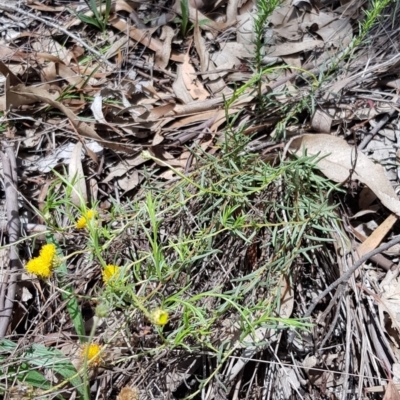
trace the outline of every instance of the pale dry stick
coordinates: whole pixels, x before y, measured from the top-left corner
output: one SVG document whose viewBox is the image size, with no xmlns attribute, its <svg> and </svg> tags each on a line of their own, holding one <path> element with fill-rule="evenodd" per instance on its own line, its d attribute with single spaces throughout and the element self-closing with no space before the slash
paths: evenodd
<svg viewBox="0 0 400 400">
<path fill-rule="evenodd" d="M 365 316 L 364 318 L 367 322 L 368 330 L 375 347 L 377 356 L 378 359 L 384 361 L 387 365 L 391 365 L 387 357 L 389 357 L 394 361 L 396 357 L 391 347 L 384 338 L 386 337 L 386 334 L 381 326 L 380 319 L 375 310 L 374 305 L 372 299 L 377 303 L 383 305 L 383 308 L 390 314 L 389 310 L 385 307 L 384 303 L 379 296 L 361 284 L 357 282 L 357 287 L 368 294 L 369 296 L 367 300 L 369 304 L 368 311 L 369 314 L 367 318 L 365 306 L 362 308 Z M 373 325 L 371 319 L 376 320 Z M 396 316 L 392 316 L 392 318 L 396 318 Z M 383 345 L 385 345 L 385 349 L 383 349 Z"/>
<path fill-rule="evenodd" d="M 382 363 L 388 365 L 393 365 L 389 361 L 388 356 L 386 352 L 389 348 L 390 347 L 386 346 L 386 351 L 383 347 L 382 342 L 382 338 L 385 336 L 379 337 L 378 336 L 375 326 L 371 324 L 370 318 L 367 314 L 367 312 L 364 306 L 362 306 L 362 310 L 365 320 L 368 321 L 367 326 L 368 330 L 368 334 L 373 345 L 375 351 L 371 352 L 372 358 L 376 359 Z M 394 361 L 397 357 L 393 357 L 393 353 L 392 352 L 392 358 Z M 379 371 L 378 367 L 375 371 Z M 371 313 L 371 311 L 368 312 Z"/>
<path fill-rule="evenodd" d="M 342 387 L 342 400 L 346 400 L 349 383 L 350 356 L 351 346 L 352 325 L 353 321 L 350 317 L 350 306 L 348 297 L 344 297 L 346 298 L 346 313 L 347 317 L 346 326 L 345 351 L 344 381 Z M 341 303 L 339 303 L 337 308 L 341 308 Z"/>
<path fill-rule="evenodd" d="M 234 393 L 232 399 L 233 400 L 238 400 L 239 398 L 240 389 L 242 384 L 242 381 L 244 370 L 242 369 L 237 379 L 237 381 L 234 389 Z"/>
<path fill-rule="evenodd" d="M 339 318 L 340 314 L 340 300 L 339 300 L 336 308 L 334 317 L 333 318 L 328 331 L 324 336 L 324 338 L 319 346 L 318 351 L 321 354 L 327 342 L 331 337 L 333 333 L 336 328 L 337 322 Z M 343 293 L 345 288 L 343 286 L 336 291 L 329 305 L 325 311 L 324 309 L 323 315 L 325 315 L 319 319 L 322 321 L 324 320 L 324 316 L 326 316 L 332 308 L 334 304 L 335 301 L 336 303 L 338 298 L 342 299 Z"/>
<path fill-rule="evenodd" d="M 355 262 L 353 266 L 339 278 L 331 284 L 321 293 L 317 297 L 314 301 L 309 307 L 303 317 L 306 318 L 310 317 L 312 313 L 318 304 L 324 297 L 341 284 L 345 284 L 350 278 L 355 271 L 365 262 L 373 256 L 382 252 L 399 243 L 400 243 L 400 235 L 390 241 L 367 253 L 356 262 Z"/>
<path fill-rule="evenodd" d="M 20 232 L 20 221 L 18 211 L 17 171 L 16 161 L 12 146 L 6 142 L 1 142 L 2 148 L 0 152 L 0 156 L 3 167 L 4 181 L 6 200 L 6 207 L 8 224 L 9 240 L 10 245 L 8 278 L 3 281 L 2 286 L 8 285 L 6 288 L 4 287 L 6 293 L 4 301 L 0 310 L 0 339 L 5 337 L 12 313 L 13 309 L 13 305 L 17 288 L 17 280 L 19 276 L 18 272 L 21 268 L 17 247 L 15 243 L 18 241 Z"/>
<path fill-rule="evenodd" d="M 28 12 L 21 9 L 10 4 L 5 4 L 0 1 L 0 9 L 2 10 L 24 15 L 25 16 L 34 19 L 43 23 L 46 25 L 51 27 L 59 31 L 73 39 L 80 44 L 87 50 L 94 55 L 101 61 L 113 68 L 115 68 L 115 66 L 103 56 L 100 52 L 86 44 L 83 40 L 73 33 L 62 27 L 44 18 L 40 17 Z"/>
<path fill-rule="evenodd" d="M 277 369 L 278 365 L 276 364 L 271 364 L 271 365 L 266 371 L 264 375 L 263 384 L 263 391 L 261 397 L 262 400 L 270 400 L 270 399 L 273 394 L 273 385 L 271 388 L 272 379 L 275 373 L 276 375 L 277 373 Z M 278 335 L 277 340 L 275 345 L 275 349 L 273 349 L 270 345 L 271 351 L 272 349 L 272 354 L 276 355 L 278 353 L 279 347 L 281 344 L 282 335 L 282 331 L 280 331 Z"/>
</svg>

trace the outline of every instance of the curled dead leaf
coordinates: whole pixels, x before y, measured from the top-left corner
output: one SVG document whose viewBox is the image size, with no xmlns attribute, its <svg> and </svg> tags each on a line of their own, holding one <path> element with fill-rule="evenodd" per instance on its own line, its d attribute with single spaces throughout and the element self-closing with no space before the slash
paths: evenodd
<svg viewBox="0 0 400 400">
<path fill-rule="evenodd" d="M 314 155 L 319 156 L 317 164 L 323 174 L 335 182 L 345 182 L 351 175 L 352 179 L 356 179 L 368 186 L 382 202 L 382 204 L 398 216 L 400 216 L 400 202 L 396 194 L 381 165 L 373 163 L 367 156 L 360 152 L 356 153 L 356 149 L 350 145 L 343 139 L 326 134 L 307 134 L 302 136 L 293 138 L 288 145 L 293 152 L 300 157 L 304 151 L 309 155 Z"/>
</svg>

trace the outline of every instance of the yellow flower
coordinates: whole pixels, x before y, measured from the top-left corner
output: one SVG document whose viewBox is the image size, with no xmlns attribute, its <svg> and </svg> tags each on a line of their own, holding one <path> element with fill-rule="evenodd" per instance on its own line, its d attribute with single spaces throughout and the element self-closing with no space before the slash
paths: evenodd
<svg viewBox="0 0 400 400">
<path fill-rule="evenodd" d="M 53 263 L 53 261 L 56 254 L 56 246 L 53 244 L 47 244 L 43 245 L 40 251 L 40 256 L 44 262 L 48 262 L 51 266 Z"/>
<path fill-rule="evenodd" d="M 52 272 L 51 265 L 40 257 L 36 257 L 28 261 L 28 262 L 25 267 L 28 272 L 36 275 L 40 278 L 46 278 L 50 277 Z"/>
<path fill-rule="evenodd" d="M 96 215 L 97 214 L 95 210 L 89 209 L 86 214 L 86 218 L 89 220 L 93 219 Z"/>
<path fill-rule="evenodd" d="M 90 366 L 99 366 L 102 362 L 103 361 L 100 354 L 101 350 L 101 346 L 99 344 L 93 343 L 89 343 L 91 344 L 87 344 L 83 345 L 81 352 L 81 358 L 84 359 L 87 357 L 87 361 Z"/>
<path fill-rule="evenodd" d="M 160 308 L 153 310 L 151 314 L 151 319 L 154 324 L 159 326 L 163 326 L 167 324 L 169 320 L 169 316 L 168 312 Z"/>
<path fill-rule="evenodd" d="M 104 284 L 105 283 L 106 284 L 110 283 L 110 281 L 118 278 L 120 274 L 120 267 L 115 265 L 107 265 L 103 270 L 102 275 Z"/>
<path fill-rule="evenodd" d="M 54 244 L 47 244 L 43 245 L 39 253 L 39 256 L 30 260 L 26 265 L 26 269 L 29 273 L 37 275 L 40 278 L 46 278 L 50 277 L 55 263 L 56 247 Z"/>
<path fill-rule="evenodd" d="M 86 217 L 82 216 L 81 216 L 76 223 L 76 228 L 79 229 L 84 229 L 87 225 L 87 221 Z"/>
<path fill-rule="evenodd" d="M 87 222 L 95 217 L 97 213 L 96 212 L 95 210 L 89 209 L 88 211 L 87 209 L 86 215 L 82 215 L 77 221 L 75 225 L 77 229 L 82 229 L 86 228 L 87 224 Z"/>
</svg>

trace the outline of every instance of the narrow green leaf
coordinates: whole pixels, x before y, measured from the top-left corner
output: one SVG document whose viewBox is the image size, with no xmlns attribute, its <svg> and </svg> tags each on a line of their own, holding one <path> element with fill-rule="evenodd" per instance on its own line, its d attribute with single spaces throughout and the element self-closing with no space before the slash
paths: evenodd
<svg viewBox="0 0 400 400">
<path fill-rule="evenodd" d="M 56 270 L 57 276 L 60 281 L 62 290 L 62 298 L 67 301 L 66 306 L 71 318 L 80 341 L 82 343 L 86 341 L 86 336 L 85 328 L 80 308 L 77 300 L 75 296 L 74 290 L 72 286 L 66 282 L 66 278 L 68 274 L 66 263 L 62 262 Z M 55 245 L 57 249 L 57 256 L 61 259 L 63 258 L 63 254 L 57 242 L 54 238 L 54 236 L 49 234 L 47 238 L 48 243 L 51 243 Z"/>
<path fill-rule="evenodd" d="M 102 26 L 99 23 L 95 18 L 89 17 L 83 14 L 77 14 L 77 17 L 83 22 L 87 24 L 88 24 L 92 25 L 101 30 L 102 30 Z"/>
</svg>

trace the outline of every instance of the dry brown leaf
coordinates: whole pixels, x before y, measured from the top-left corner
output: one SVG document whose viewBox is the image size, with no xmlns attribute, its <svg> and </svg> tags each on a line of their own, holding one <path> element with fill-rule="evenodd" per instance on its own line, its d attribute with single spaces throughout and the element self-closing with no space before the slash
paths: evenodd
<svg viewBox="0 0 400 400">
<path fill-rule="evenodd" d="M 82 142 L 77 142 L 72 153 L 68 168 L 69 174 L 69 181 L 73 183 L 73 189 L 71 193 L 71 201 L 74 205 L 78 206 L 82 205 L 82 200 L 85 204 L 87 201 L 87 191 L 85 177 L 83 170 L 81 158 L 82 152 Z"/>
<path fill-rule="evenodd" d="M 155 121 L 170 114 L 173 110 L 175 106 L 175 104 L 174 103 L 170 103 L 165 105 L 156 107 L 150 110 L 149 117 L 148 115 L 147 121 Z"/>
<path fill-rule="evenodd" d="M 13 61 L 21 62 L 23 60 L 29 57 L 29 54 L 26 53 L 18 50 L 12 49 L 3 45 L 0 45 L 0 57 L 2 60 Z"/>
<path fill-rule="evenodd" d="M 398 390 L 396 386 L 391 379 L 390 379 L 386 388 L 385 393 L 383 400 L 400 400 L 400 395 Z"/>
<path fill-rule="evenodd" d="M 109 22 L 112 26 L 120 31 L 124 34 L 129 31 L 129 37 L 155 52 L 161 52 L 164 45 L 160 40 L 153 38 L 149 35 L 147 31 L 139 29 L 133 26 L 128 25 L 126 21 L 116 16 L 109 20 Z M 171 52 L 170 59 L 177 62 L 184 62 L 184 55 Z"/>
<path fill-rule="evenodd" d="M 80 88 L 87 84 L 86 79 L 80 76 L 73 70 L 69 67 L 62 63 L 57 63 L 51 62 L 47 67 L 43 69 L 43 74 L 44 80 L 50 82 L 55 81 L 56 77 L 59 76 L 64 79 L 70 84 Z"/>
<path fill-rule="evenodd" d="M 90 178 L 89 181 L 89 186 L 90 198 L 92 202 L 96 202 L 98 199 L 98 190 L 99 192 L 98 184 L 97 180 L 94 178 Z"/>
<path fill-rule="evenodd" d="M 195 47 L 199 56 L 200 62 L 200 68 L 201 72 L 205 72 L 208 71 L 209 64 L 210 58 L 209 53 L 206 47 L 205 39 L 201 36 L 201 32 L 198 24 L 196 24 L 194 30 L 194 41 Z"/>
<path fill-rule="evenodd" d="M 50 12 L 61 12 L 65 11 L 66 7 L 64 6 L 50 6 L 42 4 L 38 1 L 32 1 L 28 0 L 26 4 L 29 7 L 36 10 Z"/>
<path fill-rule="evenodd" d="M 381 242 L 387 234 L 392 228 L 398 219 L 395 215 L 391 214 L 385 219 L 362 244 L 357 248 L 357 252 L 360 258 L 367 253 L 373 250 L 379 246 Z"/>
<path fill-rule="evenodd" d="M 148 160 L 142 157 L 141 152 L 132 157 L 126 157 L 115 165 L 109 168 L 110 172 L 109 174 L 102 182 L 106 183 L 110 181 L 116 177 L 120 177 L 124 175 L 128 172 L 133 168 L 137 166 L 142 164 Z"/>
<path fill-rule="evenodd" d="M 103 146 L 118 151 L 123 151 L 129 153 L 134 152 L 131 148 L 123 144 L 104 140 L 89 125 L 84 122 L 79 120 L 73 112 L 61 103 L 52 99 L 52 95 L 42 87 L 28 87 L 21 84 L 10 89 L 10 94 L 16 96 L 17 99 L 26 101 L 19 104 L 29 104 L 29 102 L 43 102 L 50 105 L 64 113 L 66 115 L 77 132 L 84 137 L 93 139 Z"/>
<path fill-rule="evenodd" d="M 228 25 L 232 25 L 236 24 L 237 20 L 238 11 L 238 7 L 241 6 L 242 0 L 228 0 L 228 4 L 226 8 L 226 24 Z"/>
<path fill-rule="evenodd" d="M 214 63 L 210 58 L 209 52 L 206 48 L 206 44 L 204 39 L 201 35 L 200 27 L 197 24 L 194 31 L 194 40 L 196 49 L 200 59 L 200 68 L 202 72 L 208 72 L 216 70 Z M 201 76 L 208 81 L 208 87 L 214 95 L 219 95 L 232 93 L 232 89 L 228 87 L 223 79 L 224 74 L 214 73 L 212 74 L 208 73 Z"/>
<path fill-rule="evenodd" d="M 245 45 L 246 46 L 248 45 L 253 46 L 255 42 L 254 22 L 256 13 L 256 10 L 252 11 L 251 9 L 245 12 L 237 17 L 238 22 L 237 23 L 237 42 Z"/>
<path fill-rule="evenodd" d="M 193 100 L 184 82 L 183 76 L 184 74 L 184 69 L 182 64 L 178 64 L 177 67 L 176 74 L 176 78 L 172 85 L 173 90 L 177 99 L 181 100 L 184 104 L 189 104 L 193 102 Z"/>
<path fill-rule="evenodd" d="M 71 59 L 71 55 L 67 48 L 63 46 L 53 39 L 46 36 L 41 36 L 36 39 L 32 44 L 32 48 L 36 51 L 42 53 L 50 54 L 58 58 L 59 60 L 69 66 Z"/>
<path fill-rule="evenodd" d="M 301 68 L 301 67 L 303 63 L 303 58 L 301 53 L 295 53 L 297 54 L 293 54 L 286 56 L 282 56 L 282 60 L 288 65 L 294 68 Z M 263 63 L 265 59 L 266 58 L 263 58 Z M 275 57 L 272 57 L 272 59 L 275 59 Z M 268 62 L 267 65 L 269 65 Z"/>
<path fill-rule="evenodd" d="M 375 299 L 378 306 L 379 317 L 381 326 L 389 335 L 395 343 L 399 343 L 400 321 L 399 317 L 400 313 L 400 278 L 396 278 L 398 271 L 389 270 L 384 279 L 379 285 L 382 292 L 381 297 L 373 293 L 372 294 L 373 298 Z M 390 327 L 387 322 L 388 320 L 384 313 L 388 314 L 391 325 Z M 392 330 L 394 327 L 396 331 Z"/>
<path fill-rule="evenodd" d="M 357 153 L 357 159 L 355 156 L 355 151 L 354 147 L 348 145 L 346 141 L 340 138 L 324 134 L 307 134 L 302 136 L 293 138 L 289 143 L 289 148 L 294 151 L 296 155 L 302 156 L 304 149 L 309 156 L 318 155 L 318 160 L 317 165 L 328 178 L 336 182 L 345 182 L 350 176 L 354 166 L 354 171 L 352 175 L 352 179 L 356 179 L 368 186 L 388 209 L 398 216 L 400 216 L 400 202 L 381 165 L 373 163 L 367 156 L 360 152 Z"/>
<path fill-rule="evenodd" d="M 293 288 L 290 282 L 290 279 L 286 276 L 282 276 L 281 280 L 280 289 L 280 294 L 281 300 L 279 304 L 279 308 L 277 311 L 278 316 L 281 318 L 290 318 L 292 314 L 294 306 L 294 293 Z"/>
<path fill-rule="evenodd" d="M 324 41 L 326 45 L 330 46 L 334 46 L 335 48 L 340 49 L 347 47 L 350 43 L 352 39 L 353 35 L 353 31 L 350 22 L 350 18 L 345 18 L 341 19 L 336 19 L 329 23 L 324 26 L 316 32 Z"/>
<path fill-rule="evenodd" d="M 136 170 L 132 171 L 132 172 L 125 174 L 122 178 L 118 179 L 118 184 L 124 192 L 127 192 L 133 189 L 140 183 L 140 179 L 139 172 Z"/>
<path fill-rule="evenodd" d="M 164 137 L 161 133 L 161 130 L 158 131 L 157 130 L 153 138 L 152 142 L 152 146 L 158 145 L 162 143 L 164 141 Z"/>
<path fill-rule="evenodd" d="M 9 76 L 9 82 L 10 86 L 14 86 L 22 83 L 23 82 L 1 61 L 0 62 L 0 73 L 4 75 L 5 77 Z"/>
<path fill-rule="evenodd" d="M 156 158 L 155 162 L 160 165 L 164 167 L 165 167 L 165 163 L 173 167 L 179 167 L 184 168 L 186 164 L 186 160 L 183 160 L 175 157 L 164 149 L 163 146 L 158 145 L 149 147 L 149 152 Z M 164 162 L 163 163 L 158 163 L 157 159 L 158 159 Z"/>
<path fill-rule="evenodd" d="M 0 110 L 4 111 L 9 109 L 11 107 L 18 107 L 22 105 L 28 105 L 33 104 L 37 101 L 24 95 L 17 93 L 12 90 L 14 88 L 5 88 L 5 95 L 0 97 Z M 59 93 L 50 93 L 46 91 L 51 87 L 47 83 L 39 87 L 36 87 L 36 89 L 42 89 L 48 93 L 48 97 L 54 100 L 59 97 Z"/>
<path fill-rule="evenodd" d="M 331 131 L 332 121 L 332 117 L 328 114 L 323 111 L 324 110 L 317 109 L 314 114 L 311 120 L 311 126 L 313 130 L 318 132 L 325 133 L 330 133 Z"/>
<path fill-rule="evenodd" d="M 181 72 L 182 74 L 182 78 L 186 88 L 189 92 L 193 100 L 204 100 L 208 98 L 209 94 L 197 77 L 196 72 L 194 68 L 190 63 L 190 58 L 188 54 L 186 54 L 184 59 L 184 63 L 182 64 L 182 68 Z"/>
<path fill-rule="evenodd" d="M 173 130 L 176 129 L 181 129 L 189 125 L 193 125 L 200 122 L 207 120 L 211 118 L 214 118 L 215 114 L 215 110 L 211 110 L 213 111 L 207 111 L 199 113 L 178 119 L 177 119 L 169 125 L 169 129 Z"/>
<path fill-rule="evenodd" d="M 163 47 L 155 52 L 155 64 L 158 68 L 165 69 L 168 65 L 171 54 L 171 46 L 172 40 L 174 36 L 174 30 L 169 26 L 166 25 L 162 27 L 162 32 L 160 36 L 160 40 L 163 40 Z"/>
</svg>

